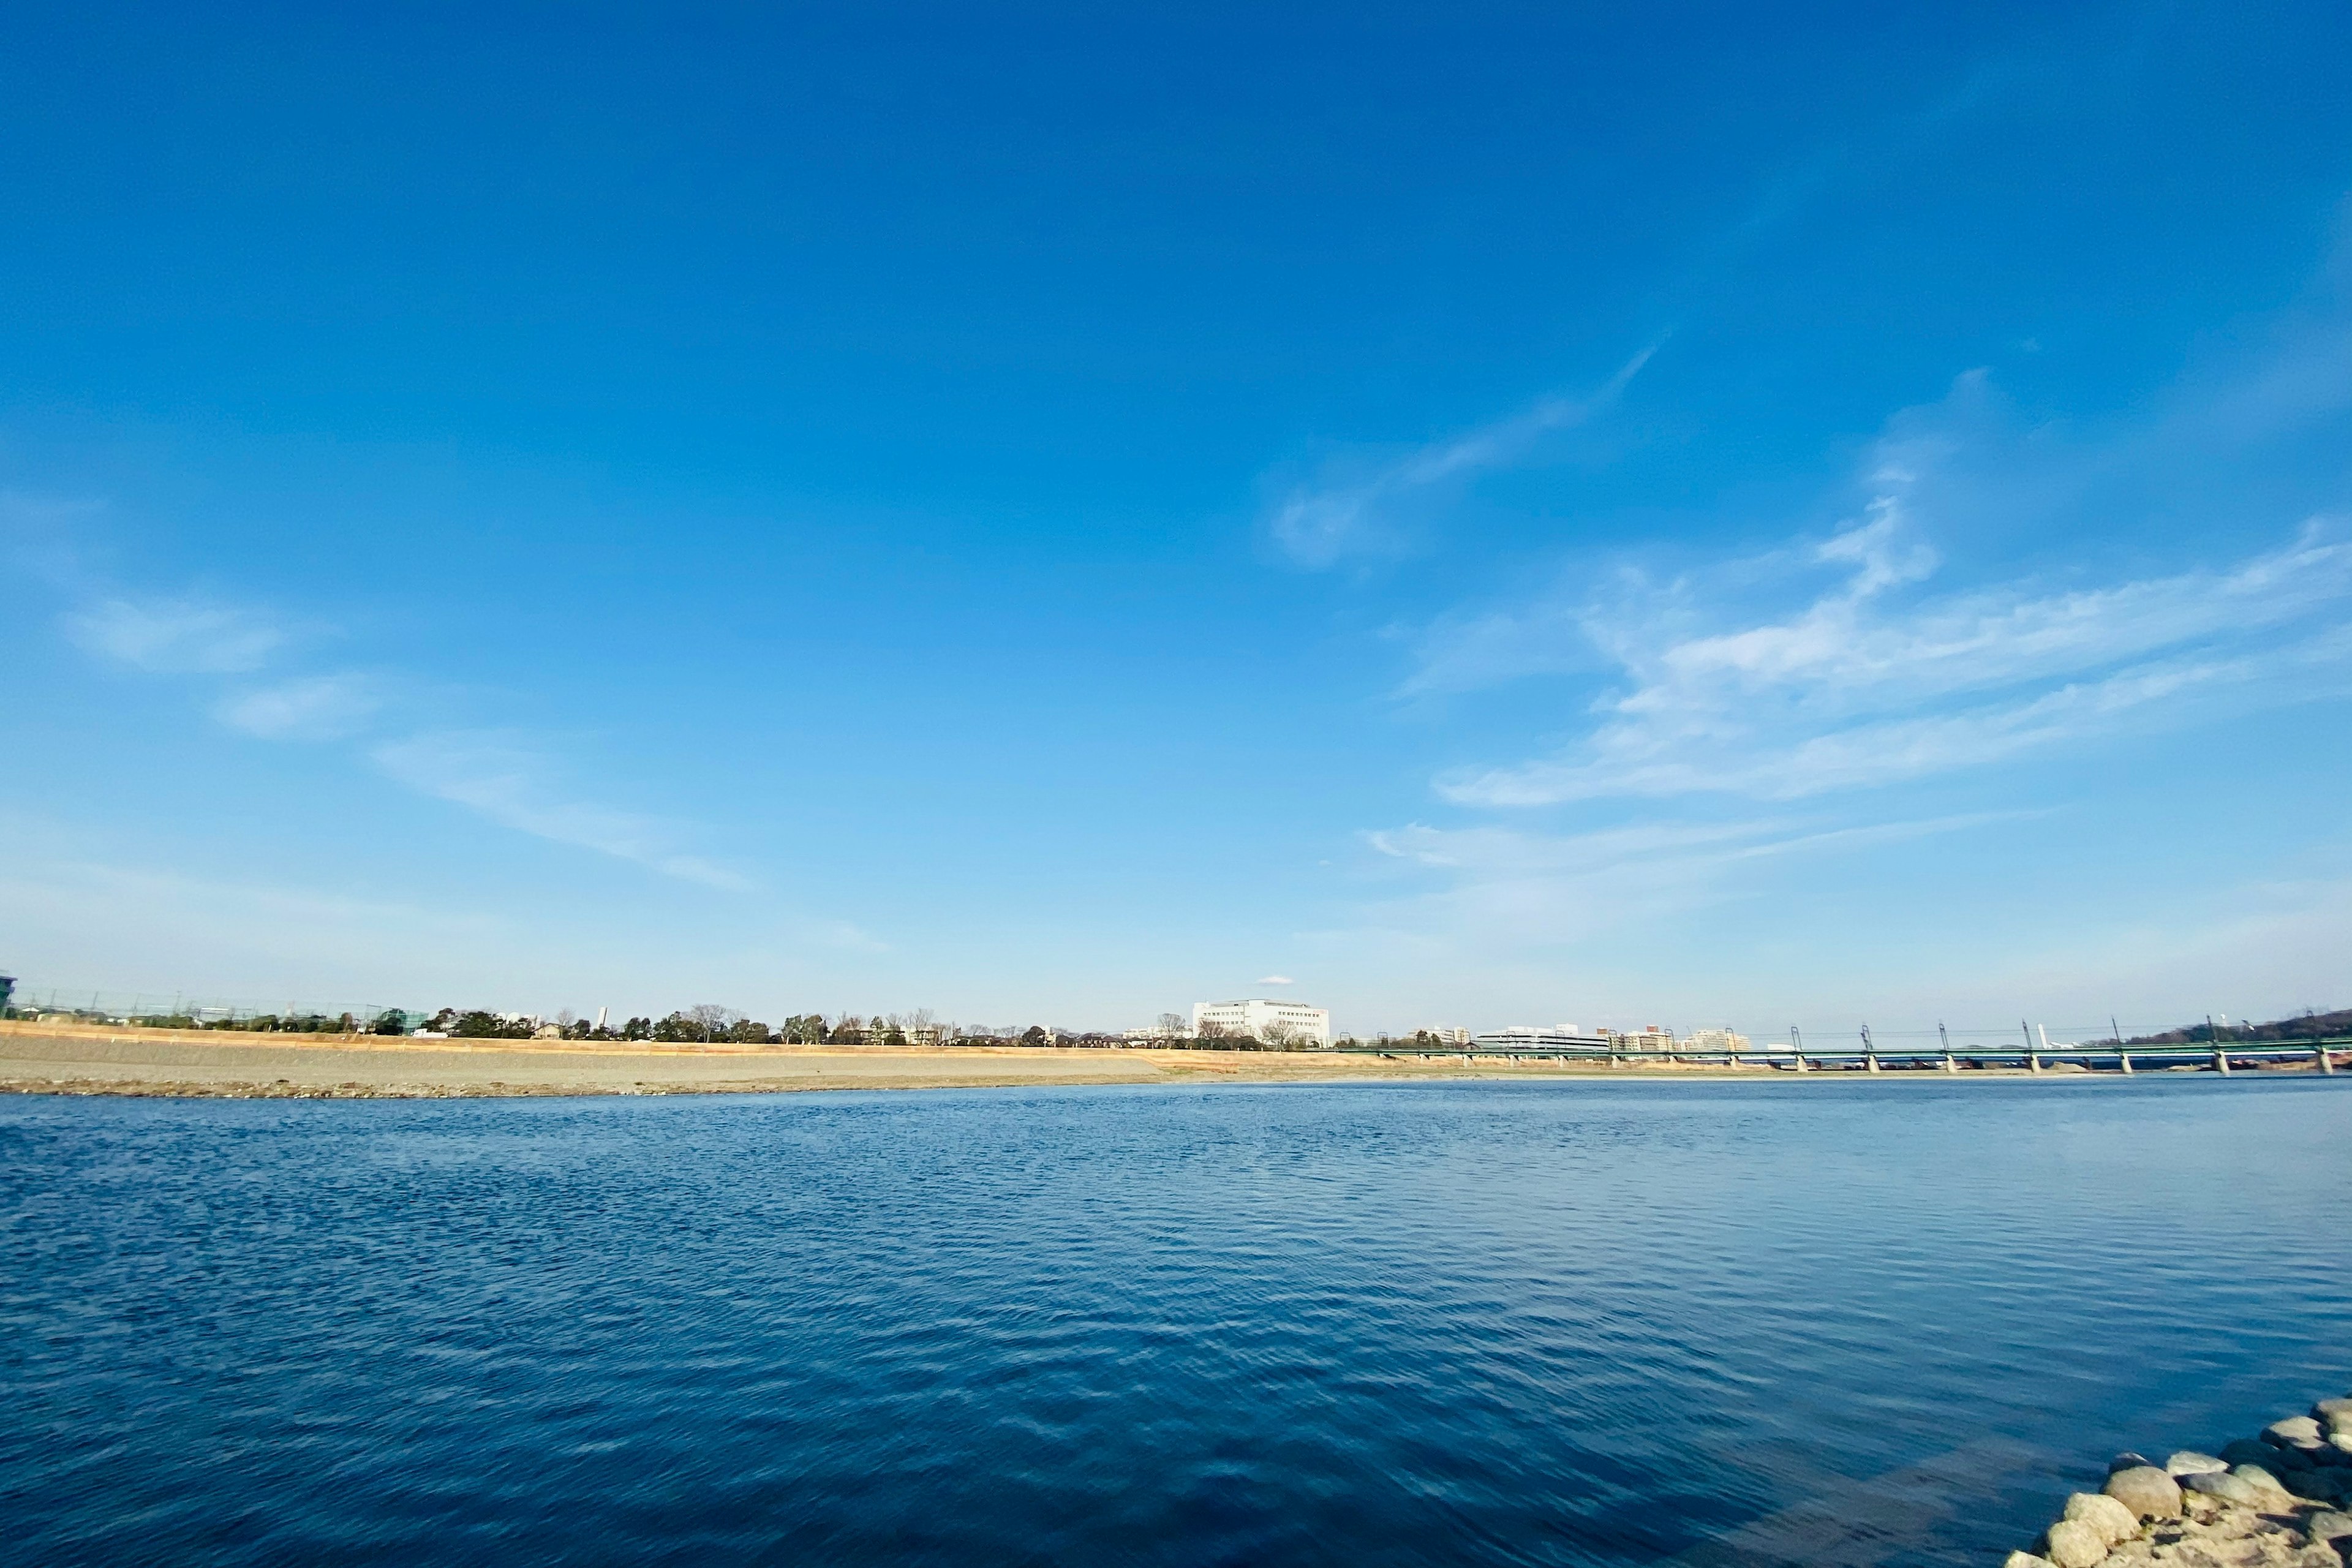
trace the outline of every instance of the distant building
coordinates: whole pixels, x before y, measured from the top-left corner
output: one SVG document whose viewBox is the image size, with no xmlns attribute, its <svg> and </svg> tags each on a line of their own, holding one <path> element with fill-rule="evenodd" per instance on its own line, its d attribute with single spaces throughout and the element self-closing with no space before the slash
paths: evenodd
<svg viewBox="0 0 2352 1568">
<path fill-rule="evenodd" d="M 1478 1034 L 1468 1043 L 1493 1049 L 1552 1050 L 1606 1050 L 1612 1042 L 1605 1032 L 1568 1024 L 1553 1026 L 1512 1026 Z"/>
<path fill-rule="evenodd" d="M 1635 1032 L 1610 1032 L 1609 1037 L 1612 1047 L 1617 1050 L 1663 1052 L 1674 1050 L 1676 1038 L 1672 1031 L 1652 1025 Z"/>
<path fill-rule="evenodd" d="M 1693 1031 L 1684 1041 L 1685 1049 L 1698 1051 L 1743 1052 L 1752 1047 L 1748 1037 L 1724 1028 L 1702 1028 Z"/>
<path fill-rule="evenodd" d="M 1465 1027 L 1446 1026 L 1441 1026 L 1422 1029 L 1416 1033 L 1431 1036 L 1443 1045 L 1465 1047 L 1471 1044 L 1473 1039 L 1472 1031 Z"/>
<path fill-rule="evenodd" d="M 1195 1004 L 1192 1010 L 1193 1034 L 1197 1037 L 1212 1026 L 1228 1036 L 1248 1036 L 1270 1042 L 1280 1039 L 1328 1046 L 1330 1040 L 1329 1011 L 1288 1001 L 1251 999 L 1245 1000 Z"/>
<path fill-rule="evenodd" d="M 0 1015 L 5 1015 L 10 1007 L 14 986 L 16 982 L 15 976 L 0 975 Z"/>
</svg>

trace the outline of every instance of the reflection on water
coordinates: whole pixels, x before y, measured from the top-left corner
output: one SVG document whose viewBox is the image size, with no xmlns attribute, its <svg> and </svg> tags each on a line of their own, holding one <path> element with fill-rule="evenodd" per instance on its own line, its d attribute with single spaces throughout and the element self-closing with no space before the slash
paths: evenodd
<svg viewBox="0 0 2352 1568">
<path fill-rule="evenodd" d="M 2352 1079 L 2129 1083 L 1509 1084 L 956 1092 L 681 1100 L 250 1102 L 17 1099 L 0 1103 L 0 1294 L 8 1371 L 0 1446 L 1 1562 L 1106 1563 L 1981 1563 L 2030 1536 L 2115 1447 L 2217 1442 L 2352 1383 L 2352 1295 L 2343 1215 L 2352 1154 Z"/>
</svg>

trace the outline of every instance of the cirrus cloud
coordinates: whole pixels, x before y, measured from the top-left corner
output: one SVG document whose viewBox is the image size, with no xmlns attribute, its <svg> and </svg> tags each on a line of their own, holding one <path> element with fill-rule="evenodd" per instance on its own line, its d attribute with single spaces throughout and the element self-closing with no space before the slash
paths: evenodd
<svg viewBox="0 0 2352 1568">
<path fill-rule="evenodd" d="M 86 651 L 142 672 L 163 674 L 237 674 L 259 668 L 288 640 L 283 628 L 252 610 L 198 598 L 144 598 L 110 595 L 61 617 L 68 637 Z"/>
</svg>

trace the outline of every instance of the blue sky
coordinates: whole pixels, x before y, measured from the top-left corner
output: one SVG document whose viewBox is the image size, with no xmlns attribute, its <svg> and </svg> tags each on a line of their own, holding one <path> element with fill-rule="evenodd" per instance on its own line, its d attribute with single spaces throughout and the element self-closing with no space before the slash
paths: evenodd
<svg viewBox="0 0 2352 1568">
<path fill-rule="evenodd" d="M 761 1014 L 929 1008 L 956 1020 L 1129 1026 L 1212 995 L 1294 994 L 1356 1029 L 1514 1022 L 2090 1026 L 2352 1004 L 2352 27 L 2336 6 L 1121 8 L 426 8 L 32 5 L 0 21 L 0 374 L 1 966 L 42 987 L 646 1011 L 709 1000 Z"/>
</svg>

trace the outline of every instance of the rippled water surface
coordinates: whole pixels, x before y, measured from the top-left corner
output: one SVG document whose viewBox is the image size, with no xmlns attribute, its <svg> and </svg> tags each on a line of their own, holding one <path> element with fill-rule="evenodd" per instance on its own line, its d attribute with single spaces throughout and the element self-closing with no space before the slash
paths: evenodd
<svg viewBox="0 0 2352 1568">
<path fill-rule="evenodd" d="M 340 1103 L 16 1098 L 0 1102 L 0 1559 L 11 1563 L 1984 1563 L 2031 1534 L 2114 1447 L 2219 1442 L 2352 1382 L 2352 1080 L 2026 1083 L 1492 1084 Z"/>
</svg>

